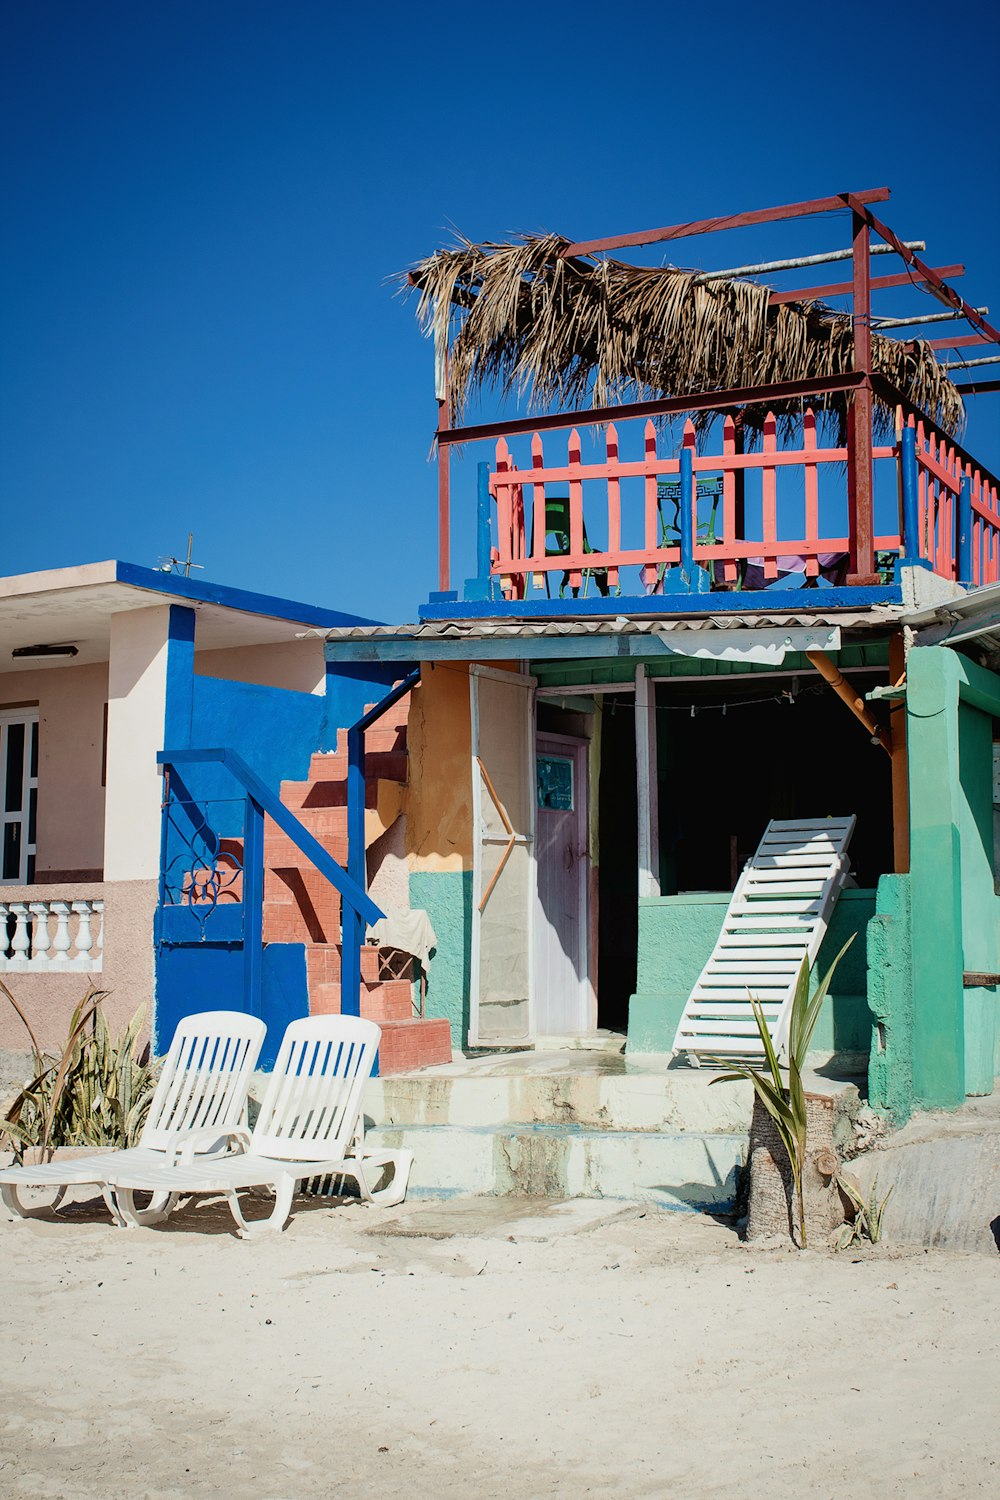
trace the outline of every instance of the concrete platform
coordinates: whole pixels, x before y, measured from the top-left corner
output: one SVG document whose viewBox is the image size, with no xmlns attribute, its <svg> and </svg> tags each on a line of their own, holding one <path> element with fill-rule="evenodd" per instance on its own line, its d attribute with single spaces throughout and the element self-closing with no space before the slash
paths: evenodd
<svg viewBox="0 0 1000 1500">
<path fill-rule="evenodd" d="M 417 1196 L 483 1195 L 638 1200 L 673 1209 L 731 1211 L 747 1145 L 752 1107 L 752 1087 L 743 1081 L 712 1084 L 713 1069 L 694 1069 L 659 1055 L 637 1061 L 623 1056 L 618 1048 L 476 1054 L 414 1073 L 370 1081 L 364 1101 L 371 1144 L 406 1147 L 415 1153 L 410 1191 Z M 820 1092 L 839 1092 L 851 1085 L 811 1074 L 807 1086 Z"/>
<path fill-rule="evenodd" d="M 891 1187 L 893 1191 L 882 1224 L 887 1244 L 915 1245 L 985 1253 L 996 1257 L 1000 1252 L 1000 1091 L 987 1098 L 971 1100 L 955 1112 L 921 1114 L 872 1150 L 847 1164 L 868 1194 L 877 1175 L 877 1197 L 882 1200 Z"/>
</svg>

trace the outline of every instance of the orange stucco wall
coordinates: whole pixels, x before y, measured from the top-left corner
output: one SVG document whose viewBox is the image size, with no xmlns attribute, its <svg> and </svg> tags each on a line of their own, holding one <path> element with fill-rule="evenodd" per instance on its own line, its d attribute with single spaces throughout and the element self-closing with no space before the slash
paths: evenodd
<svg viewBox="0 0 1000 1500">
<path fill-rule="evenodd" d="M 472 865 L 471 711 L 468 665 L 461 662 L 424 666 L 419 687 L 413 692 L 408 720 L 409 784 L 407 796 L 407 853 L 411 870 L 429 871 L 460 871 Z"/>
</svg>

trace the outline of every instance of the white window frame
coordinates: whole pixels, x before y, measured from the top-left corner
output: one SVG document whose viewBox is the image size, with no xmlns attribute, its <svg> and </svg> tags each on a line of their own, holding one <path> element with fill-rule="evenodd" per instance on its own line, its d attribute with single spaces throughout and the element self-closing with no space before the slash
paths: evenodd
<svg viewBox="0 0 1000 1500">
<path fill-rule="evenodd" d="M 0 709 L 0 886 L 17 886 L 33 883 L 28 879 L 29 866 L 33 866 L 36 855 L 36 843 L 29 842 L 31 794 L 34 790 L 36 797 L 36 840 L 37 836 L 37 775 L 31 775 L 31 730 L 34 725 L 35 735 L 39 733 L 39 717 L 38 708 Z M 26 727 L 22 781 L 21 809 L 16 812 L 6 812 L 7 795 L 6 778 L 8 736 L 10 725 L 22 724 Z M 3 877 L 3 846 L 7 824 L 21 824 L 20 866 L 17 877 Z"/>
</svg>

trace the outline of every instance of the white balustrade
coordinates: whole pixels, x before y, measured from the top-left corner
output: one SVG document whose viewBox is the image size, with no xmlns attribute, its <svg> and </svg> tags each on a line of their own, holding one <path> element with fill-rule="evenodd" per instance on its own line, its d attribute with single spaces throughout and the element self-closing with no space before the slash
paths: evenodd
<svg viewBox="0 0 1000 1500">
<path fill-rule="evenodd" d="M 0 902 L 0 972 L 97 972 L 103 968 L 104 900 L 87 898 L 78 900 L 22 901 Z"/>
</svg>

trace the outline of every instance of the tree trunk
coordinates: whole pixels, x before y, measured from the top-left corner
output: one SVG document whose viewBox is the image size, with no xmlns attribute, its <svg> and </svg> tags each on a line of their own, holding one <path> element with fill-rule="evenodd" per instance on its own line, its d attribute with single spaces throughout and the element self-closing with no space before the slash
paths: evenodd
<svg viewBox="0 0 1000 1500">
<path fill-rule="evenodd" d="M 749 1204 L 746 1232 L 747 1241 L 757 1241 L 777 1236 L 800 1243 L 798 1205 L 795 1194 L 791 1164 L 772 1117 L 755 1095 L 749 1146 Z M 834 1181 L 839 1162 L 834 1142 L 834 1100 L 826 1095 L 806 1094 L 807 1146 L 802 1178 L 807 1242 L 815 1248 L 826 1244 L 832 1231 L 843 1222 L 842 1203 Z"/>
</svg>

